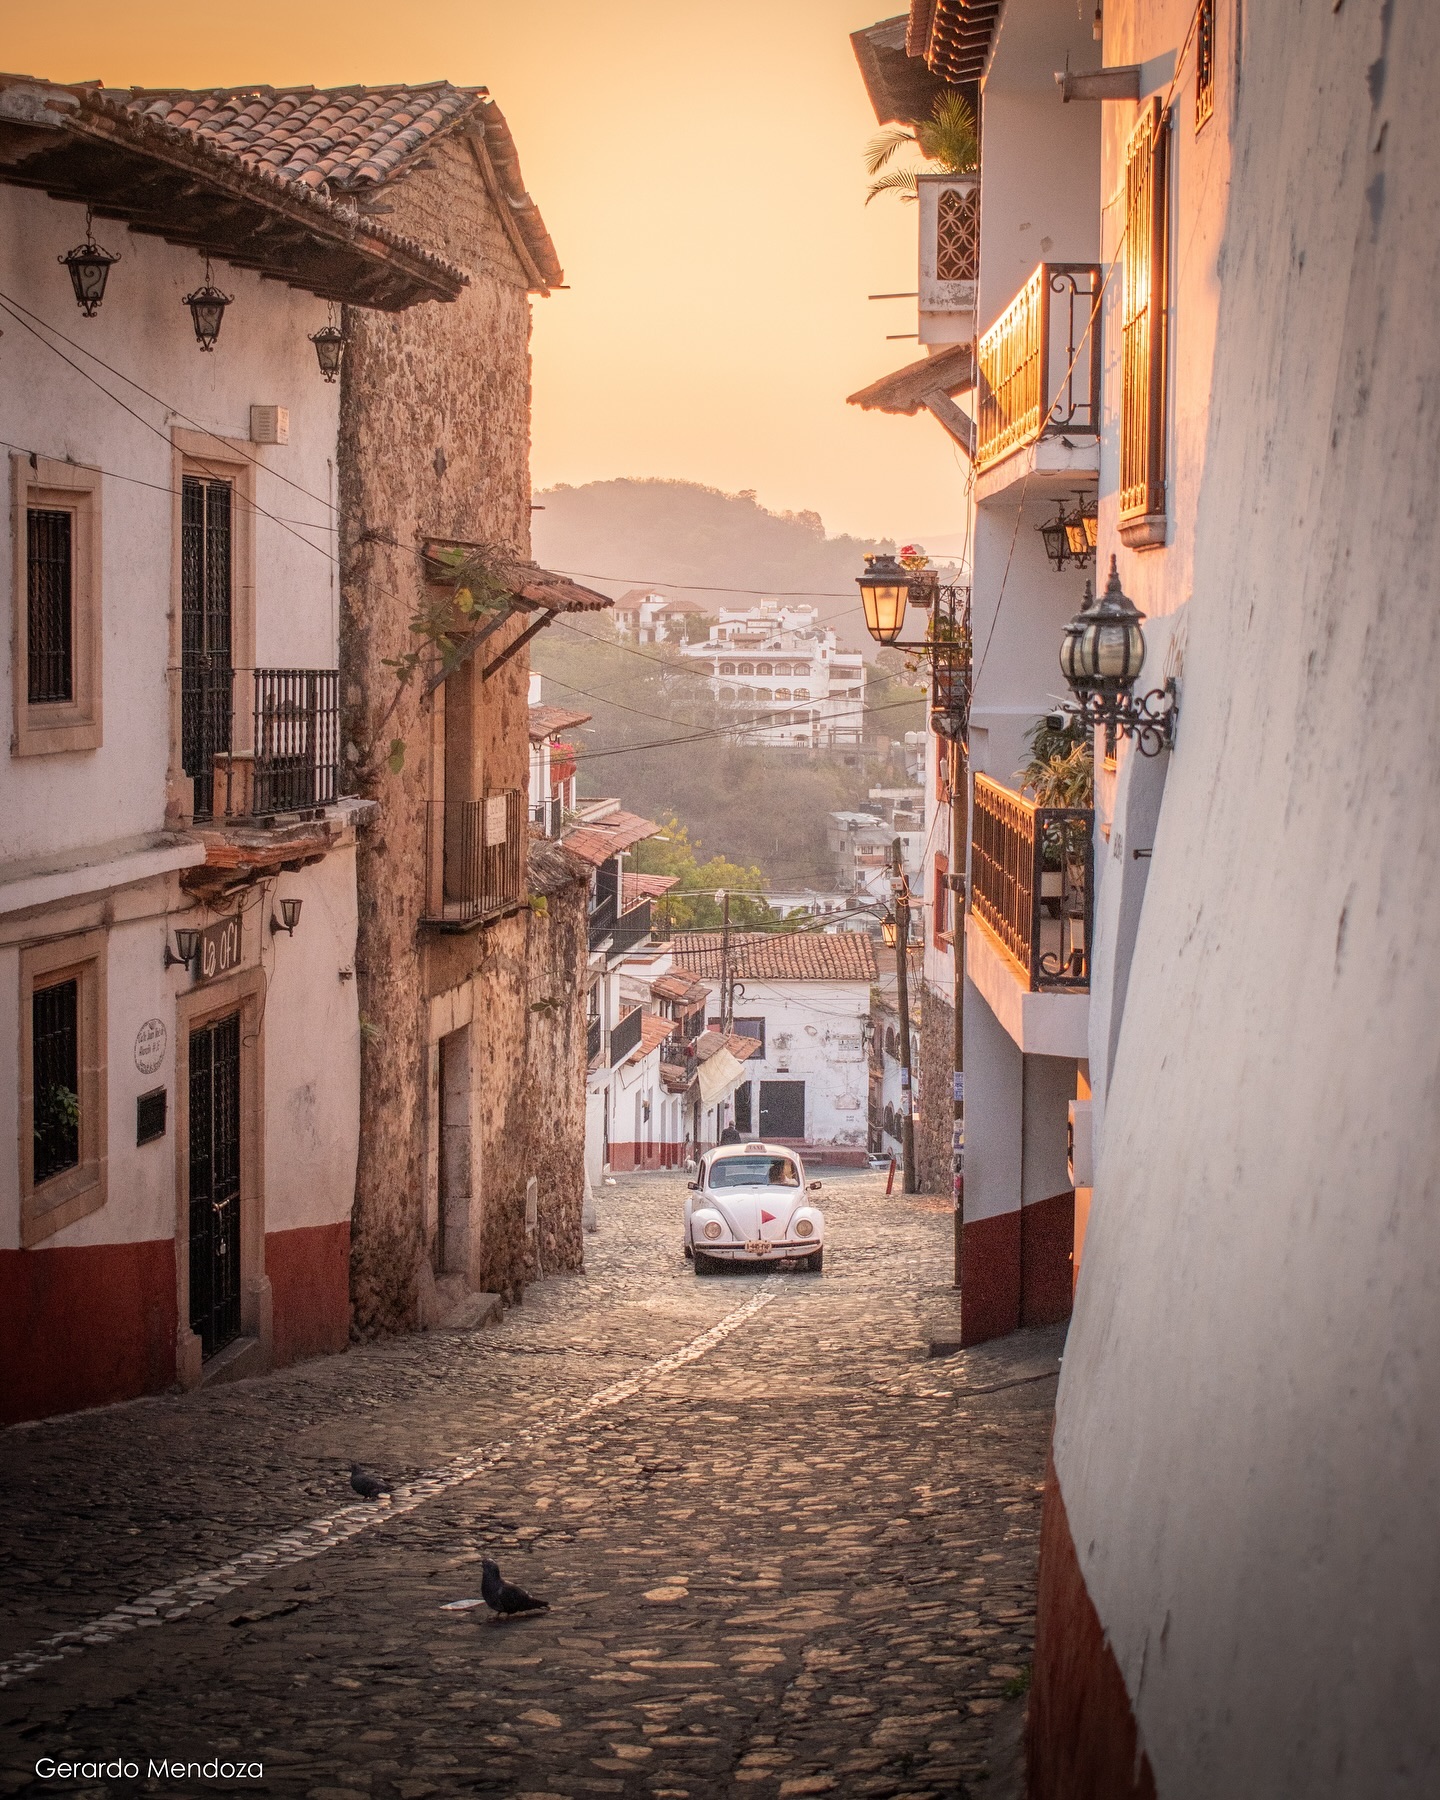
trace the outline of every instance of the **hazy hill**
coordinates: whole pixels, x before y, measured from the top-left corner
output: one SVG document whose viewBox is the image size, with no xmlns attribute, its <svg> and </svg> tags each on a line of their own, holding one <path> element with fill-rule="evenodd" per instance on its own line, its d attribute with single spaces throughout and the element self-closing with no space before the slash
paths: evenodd
<svg viewBox="0 0 1440 1800">
<path fill-rule="evenodd" d="M 716 606 L 742 607 L 750 603 L 745 589 L 771 595 L 797 593 L 810 598 L 846 648 L 874 652 L 863 626 L 855 580 L 866 552 L 895 549 L 892 542 L 826 535 L 821 518 L 815 512 L 774 513 L 759 505 L 752 490 L 733 494 L 686 481 L 621 478 L 574 487 L 563 485 L 537 493 L 532 523 L 534 555 L 541 564 L 576 576 L 614 597 L 640 584 Z"/>
</svg>

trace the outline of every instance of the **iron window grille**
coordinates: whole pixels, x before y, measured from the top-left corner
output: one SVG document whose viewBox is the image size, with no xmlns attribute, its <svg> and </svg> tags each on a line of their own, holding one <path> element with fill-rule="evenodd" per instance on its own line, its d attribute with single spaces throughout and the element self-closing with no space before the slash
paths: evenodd
<svg viewBox="0 0 1440 1800">
<path fill-rule="evenodd" d="M 938 196 L 936 220 L 936 279 L 940 281 L 972 281 L 977 278 L 978 266 L 979 187 L 977 182 L 966 191 L 948 187 Z"/>
<path fill-rule="evenodd" d="M 1214 0 L 1199 0 L 1195 23 L 1196 63 L 1195 126 L 1197 132 L 1212 115 L 1214 108 L 1215 56 L 1215 11 Z"/>
<path fill-rule="evenodd" d="M 32 991 L 33 1153 L 33 1180 L 35 1187 L 80 1163 L 79 980 L 74 976 Z"/>
<path fill-rule="evenodd" d="M 182 757 L 184 770 L 193 782 L 193 816 L 208 819 L 214 812 L 214 770 L 216 757 L 232 750 L 233 680 L 232 651 L 232 536 L 233 490 L 230 481 L 186 476 L 182 483 L 181 570 L 181 623 Z"/>
<path fill-rule="evenodd" d="M 1119 516 L 1122 540 L 1141 544 L 1163 541 L 1166 506 L 1165 411 L 1168 120 L 1156 97 L 1138 121 L 1126 150 L 1126 220 L 1122 307 L 1123 336 Z"/>
<path fill-rule="evenodd" d="M 337 796 L 339 719 L 338 670 L 300 669 L 258 669 L 254 671 L 254 784 L 251 808 L 256 817 L 316 809 L 334 803 Z"/>
<path fill-rule="evenodd" d="M 525 795 L 520 789 L 496 789 L 477 800 L 431 805 L 429 816 L 433 853 L 438 848 L 443 886 L 440 906 L 431 909 L 429 924 L 460 929 L 502 916 L 525 902 L 525 855 L 528 838 Z M 434 833 L 440 833 L 440 844 L 434 845 Z"/>
<path fill-rule="evenodd" d="M 73 515 L 66 509 L 27 508 L 27 693 L 30 704 L 65 702 L 74 700 L 73 589 Z"/>
</svg>

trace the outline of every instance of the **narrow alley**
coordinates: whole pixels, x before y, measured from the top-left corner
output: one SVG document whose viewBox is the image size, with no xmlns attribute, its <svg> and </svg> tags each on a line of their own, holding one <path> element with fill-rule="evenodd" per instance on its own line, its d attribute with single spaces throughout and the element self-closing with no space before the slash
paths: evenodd
<svg viewBox="0 0 1440 1800">
<path fill-rule="evenodd" d="M 1022 1332 L 983 1350 L 932 1360 L 928 1340 L 954 1324 L 955 1293 L 938 1279 L 952 1222 L 944 1203 L 883 1194 L 884 1175 L 825 1172 L 831 1246 L 825 1273 L 698 1279 L 679 1253 L 683 1175 L 635 1175 L 602 1190 L 585 1272 L 542 1280 L 498 1328 L 418 1334 L 246 1381 L 42 1422 L 9 1435 L 0 1671 L 6 1793 L 48 1792 L 44 1759 L 138 1764 L 134 1792 L 176 1785 L 146 1776 L 152 1764 L 218 1760 L 264 1769 L 221 1786 L 324 1800 L 480 1793 L 705 1797 L 723 1794 L 925 1796 L 1017 1793 L 1020 1720 L 1031 1654 L 1040 1503 L 1062 1333 Z M 549 1612 L 494 1625 L 477 1605 L 482 1555 L 551 1604 Z M 347 1481 L 354 1460 L 395 1483 L 392 1502 L 357 1502 Z M 132 1785 L 102 1778 L 62 1785 L 98 1795 Z"/>
</svg>

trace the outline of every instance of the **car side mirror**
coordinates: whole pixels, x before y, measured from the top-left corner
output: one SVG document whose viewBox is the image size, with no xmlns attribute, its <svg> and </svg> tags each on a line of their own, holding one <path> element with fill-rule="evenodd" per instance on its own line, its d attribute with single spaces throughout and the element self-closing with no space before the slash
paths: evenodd
<svg viewBox="0 0 1440 1800">
<path fill-rule="evenodd" d="M 687 1189 L 691 1191 L 696 1191 L 700 1185 L 694 1180 L 687 1182 Z"/>
<path fill-rule="evenodd" d="M 808 1185 L 808 1191 L 815 1192 L 821 1191 L 822 1187 L 822 1183 L 818 1180 L 813 1180 Z"/>
</svg>

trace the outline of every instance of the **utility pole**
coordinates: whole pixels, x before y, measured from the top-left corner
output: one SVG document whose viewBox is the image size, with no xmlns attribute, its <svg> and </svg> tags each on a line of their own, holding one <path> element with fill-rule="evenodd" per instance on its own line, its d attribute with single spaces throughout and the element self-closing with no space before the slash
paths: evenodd
<svg viewBox="0 0 1440 1800">
<path fill-rule="evenodd" d="M 965 1123 L 964 1077 L 964 998 L 966 947 L 966 877 L 968 793 L 968 744 L 966 735 L 957 734 L 952 741 L 951 796 L 952 848 L 950 862 L 950 912 L 954 969 L 953 1011 L 954 1015 L 952 1154 L 954 1209 L 954 1288 L 963 1290 L 964 1171 Z"/>
<path fill-rule="evenodd" d="M 722 889 L 716 896 L 722 906 L 721 985 L 720 1005 L 721 1009 L 721 1031 L 728 1035 L 732 1026 L 732 986 L 730 970 L 730 893 Z"/>
<path fill-rule="evenodd" d="M 892 887 L 896 925 L 897 994 L 900 1028 L 900 1050 L 902 1093 L 902 1129 L 903 1189 L 908 1195 L 917 1192 L 914 1144 L 910 1019 L 908 984 L 908 950 L 910 931 L 910 893 L 903 862 L 902 841 L 897 835 L 892 842 Z"/>
</svg>

